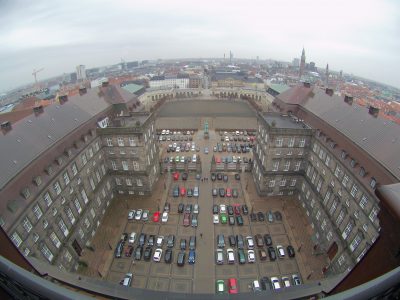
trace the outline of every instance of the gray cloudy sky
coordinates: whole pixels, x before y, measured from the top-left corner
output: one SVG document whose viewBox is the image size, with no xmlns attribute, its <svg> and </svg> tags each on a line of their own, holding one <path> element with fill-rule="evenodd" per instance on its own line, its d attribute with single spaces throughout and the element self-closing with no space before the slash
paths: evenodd
<svg viewBox="0 0 400 300">
<path fill-rule="evenodd" d="M 230 50 L 239 58 L 269 58 L 289 61 L 299 56 L 304 45 L 307 58 L 323 68 L 328 62 L 331 69 L 339 70 L 383 82 L 400 88 L 400 77 L 398 73 L 400 65 L 400 1 L 394 0 L 327 0 L 267 0 L 250 0 L 244 1 L 224 0 L 180 1 L 176 0 L 116 1 L 86 1 L 80 0 L 26 1 L 0 0 L 0 91 L 33 81 L 32 70 L 36 68 L 45 68 L 37 77 L 43 78 L 74 71 L 77 64 L 85 64 L 87 68 L 120 62 L 121 57 L 127 61 L 142 59 L 200 57 L 221 57 Z"/>
</svg>

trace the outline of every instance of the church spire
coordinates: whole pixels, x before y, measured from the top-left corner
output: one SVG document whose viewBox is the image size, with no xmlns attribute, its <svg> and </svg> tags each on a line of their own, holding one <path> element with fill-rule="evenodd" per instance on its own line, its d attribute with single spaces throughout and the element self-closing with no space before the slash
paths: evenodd
<svg viewBox="0 0 400 300">
<path fill-rule="evenodd" d="M 301 58 L 300 67 L 299 74 L 299 78 L 301 78 L 304 73 L 305 65 L 305 59 L 306 61 L 304 46 L 303 48 Z"/>
</svg>

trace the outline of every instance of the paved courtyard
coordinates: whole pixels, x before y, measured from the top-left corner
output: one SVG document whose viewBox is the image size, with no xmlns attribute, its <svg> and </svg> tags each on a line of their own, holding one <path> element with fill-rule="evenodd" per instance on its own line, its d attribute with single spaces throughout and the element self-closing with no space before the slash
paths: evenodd
<svg viewBox="0 0 400 300">
<path fill-rule="evenodd" d="M 205 180 L 197 180 L 194 173 L 190 173 L 187 182 L 180 179 L 174 182 L 170 173 L 162 175 L 156 186 L 152 197 L 144 198 L 118 198 L 113 201 L 104 218 L 92 242 L 95 252 L 85 250 L 82 260 L 88 262 L 89 267 L 82 271 L 85 275 L 96 276 L 117 283 L 129 272 L 135 274 L 131 286 L 155 290 L 188 293 L 215 293 L 215 280 L 234 277 L 238 279 L 239 291 L 246 292 L 251 281 L 266 276 L 275 276 L 280 277 L 298 273 L 304 282 L 322 278 L 321 270 L 327 263 L 326 256 L 322 255 L 317 256 L 313 255 L 313 245 L 310 238 L 312 230 L 302 209 L 294 198 L 284 197 L 258 197 L 251 173 L 242 173 L 239 181 L 235 180 L 234 173 L 228 173 L 228 182 Z M 215 265 L 215 252 L 217 248 L 217 234 L 225 234 L 225 251 L 229 247 L 228 236 L 241 234 L 242 236 L 271 234 L 273 245 L 292 245 L 295 249 L 296 257 L 261 261 L 258 255 L 258 247 L 254 249 L 256 253 L 256 264 L 239 264 L 237 260 L 237 250 L 234 246 L 236 264 Z M 114 248 L 123 232 L 132 232 L 167 236 L 171 234 L 175 235 L 172 264 L 164 263 L 165 242 L 163 248 L 163 255 L 161 262 L 134 261 L 132 257 L 114 258 Z M 282 220 L 270 223 L 266 220 L 262 222 L 252 222 L 249 215 L 242 215 L 244 222 L 243 226 L 224 224 L 212 224 L 212 208 L 213 204 L 247 204 L 251 212 L 279 211 L 283 216 Z M 201 147 L 200 155 L 202 163 L 202 177 L 210 177 L 210 171 L 213 146 L 221 140 L 219 134 L 211 130 L 209 139 L 204 141 L 201 129 L 194 136 L 193 141 Z M 167 224 L 138 221 L 127 221 L 128 209 L 148 209 L 152 212 L 164 207 L 165 202 L 170 203 L 171 207 Z M 190 250 L 186 250 L 186 262 L 182 268 L 176 265 L 180 239 L 185 238 L 188 243 L 190 236 L 197 236 L 195 265 L 188 265 L 187 259 Z M 197 228 L 183 226 L 183 214 L 178 214 L 178 203 L 191 204 L 199 203 L 200 209 Z M 200 187 L 200 197 L 172 197 L 172 190 L 175 185 L 187 188 Z M 212 197 L 213 187 L 234 188 L 240 192 L 238 198 L 226 197 Z M 203 153 L 204 146 L 208 146 L 211 151 L 208 155 Z M 167 155 L 164 144 L 163 157 Z M 233 154 L 222 153 L 224 156 Z M 153 253 L 157 247 L 153 246 Z"/>
</svg>

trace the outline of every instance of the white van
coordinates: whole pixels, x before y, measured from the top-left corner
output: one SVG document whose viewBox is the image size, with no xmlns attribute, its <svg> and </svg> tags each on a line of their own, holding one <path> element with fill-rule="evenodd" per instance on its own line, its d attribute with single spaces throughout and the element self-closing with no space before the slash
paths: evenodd
<svg viewBox="0 0 400 300">
<path fill-rule="evenodd" d="M 197 186 L 195 186 L 193 192 L 193 196 L 195 197 L 199 197 L 199 187 Z"/>
<path fill-rule="evenodd" d="M 197 162 L 197 156 L 195 153 L 192 158 L 192 162 L 195 163 Z"/>
</svg>

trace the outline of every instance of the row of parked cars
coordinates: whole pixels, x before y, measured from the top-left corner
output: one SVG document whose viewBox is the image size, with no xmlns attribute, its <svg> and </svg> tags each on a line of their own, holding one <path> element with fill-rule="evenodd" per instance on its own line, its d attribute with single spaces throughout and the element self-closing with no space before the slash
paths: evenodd
<svg viewBox="0 0 400 300">
<path fill-rule="evenodd" d="M 160 212 L 158 211 L 155 212 L 151 215 L 149 211 L 149 210 L 138 209 L 136 210 L 130 210 L 128 213 L 128 221 L 136 220 L 137 221 L 149 221 L 150 217 L 151 216 L 154 223 L 155 222 L 159 222 L 160 218 Z M 165 224 L 168 220 L 169 205 L 167 202 L 168 208 L 167 205 L 164 209 L 164 211 L 161 216 L 161 222 Z"/>
<path fill-rule="evenodd" d="M 253 145 L 250 143 L 238 144 L 240 143 L 217 143 L 213 148 L 213 152 L 225 152 L 232 153 L 230 152 L 237 153 L 248 153 L 250 152 Z"/>
<path fill-rule="evenodd" d="M 221 173 L 216 173 L 212 172 L 211 175 L 211 180 L 213 181 L 217 181 L 215 180 L 221 181 L 228 182 L 229 178 L 228 175 Z M 234 176 L 235 180 L 240 180 L 240 174 L 238 173 L 237 172 Z"/>
<path fill-rule="evenodd" d="M 177 143 L 175 142 L 171 144 L 168 145 L 167 150 L 168 154 L 170 152 L 178 152 L 176 153 L 183 152 L 188 152 L 190 151 L 195 152 L 199 152 L 200 151 L 200 147 L 195 145 L 197 144 L 196 143 L 192 141 L 192 142 L 181 143 Z"/>
<path fill-rule="evenodd" d="M 263 212 L 251 213 L 250 216 L 250 220 L 253 222 L 258 222 L 256 221 L 263 222 L 266 220 L 268 220 L 268 222 L 273 223 L 275 219 L 277 221 L 282 221 L 282 214 L 278 211 L 275 212 L 269 211 L 264 214 Z"/>
<path fill-rule="evenodd" d="M 174 157 L 173 156 L 169 157 L 165 157 L 164 159 L 164 163 L 174 163 L 172 162 L 179 163 L 197 163 L 199 160 L 196 154 L 192 155 L 194 156 L 180 156 L 178 155 Z"/>
<path fill-rule="evenodd" d="M 238 198 L 239 195 L 238 190 L 239 189 L 233 188 L 224 188 L 220 187 L 222 188 L 213 188 L 212 191 L 212 195 L 213 197 L 217 197 L 218 195 L 221 197 L 229 197 Z"/>
<path fill-rule="evenodd" d="M 199 188 L 200 187 L 196 186 L 192 188 L 185 188 L 184 186 L 180 187 L 177 185 L 175 185 L 172 190 L 172 196 L 175 197 L 180 197 L 178 196 L 185 197 L 183 196 L 192 197 L 199 197 Z"/>
</svg>

